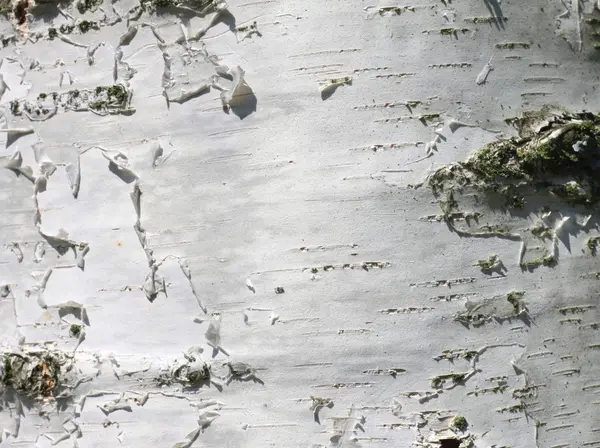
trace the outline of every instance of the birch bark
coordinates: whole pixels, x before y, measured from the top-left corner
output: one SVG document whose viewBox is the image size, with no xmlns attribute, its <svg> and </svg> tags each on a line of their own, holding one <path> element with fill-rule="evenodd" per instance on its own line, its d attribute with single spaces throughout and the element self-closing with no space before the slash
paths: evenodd
<svg viewBox="0 0 600 448">
<path fill-rule="evenodd" d="M 456 199 L 435 195 L 426 180 L 441 167 L 464 160 L 489 143 L 516 136 L 515 117 L 544 108 L 597 112 L 600 6 L 592 1 L 431 0 L 405 5 L 363 1 L 132 0 L 16 1 L 3 4 L 0 95 L 2 109 L 0 191 L 0 447 L 194 447 L 555 447 L 600 446 L 598 351 L 598 221 L 595 207 L 570 206 L 538 193 L 525 196 L 522 209 L 496 207 L 476 191 Z M 584 138 L 571 151 L 596 144 Z"/>
</svg>

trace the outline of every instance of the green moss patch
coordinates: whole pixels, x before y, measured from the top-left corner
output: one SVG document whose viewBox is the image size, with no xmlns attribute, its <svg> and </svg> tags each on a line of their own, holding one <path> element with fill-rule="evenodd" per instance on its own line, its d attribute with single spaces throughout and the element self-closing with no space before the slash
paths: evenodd
<svg viewBox="0 0 600 448">
<path fill-rule="evenodd" d="M 445 374 L 434 377 L 431 381 L 431 387 L 435 389 L 439 389 L 443 387 L 446 382 L 450 381 L 454 385 L 462 383 L 467 377 L 467 373 L 448 373 L 450 374 Z"/>
<path fill-rule="evenodd" d="M 523 192 L 527 190 L 539 191 L 544 190 L 570 205 L 595 206 L 600 199 L 600 116 L 590 113 L 569 114 L 565 113 L 547 118 L 543 111 L 538 114 L 526 114 L 522 118 L 514 120 L 520 131 L 520 137 L 494 141 L 475 153 L 465 161 L 442 167 L 429 177 L 428 183 L 436 195 L 441 191 L 447 189 L 455 190 L 470 187 L 483 192 L 494 192 L 504 195 L 509 208 L 521 208 L 523 204 Z"/>
<path fill-rule="evenodd" d="M 468 423 L 465 417 L 463 416 L 456 416 L 452 419 L 451 423 L 451 427 L 455 428 L 461 431 L 465 431 L 468 427 Z"/>
</svg>

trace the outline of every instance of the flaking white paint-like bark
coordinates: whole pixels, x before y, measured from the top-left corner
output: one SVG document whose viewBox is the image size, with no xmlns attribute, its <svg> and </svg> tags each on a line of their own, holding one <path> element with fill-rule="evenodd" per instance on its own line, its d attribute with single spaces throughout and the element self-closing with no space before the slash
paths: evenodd
<svg viewBox="0 0 600 448">
<path fill-rule="evenodd" d="M 491 141 L 516 135 L 510 119 L 548 104 L 571 111 L 597 110 L 600 12 L 595 1 L 430 0 L 397 6 L 379 1 L 262 1 L 78 0 L 74 2 L 15 0 L 1 23 L 0 107 L 2 111 L 0 162 L 0 447 L 225 447 L 579 447 L 600 445 L 598 407 L 600 337 L 598 316 L 599 266 L 590 249 L 599 233 L 595 210 L 552 207 L 532 195 L 520 213 L 489 208 L 481 197 L 466 197 L 467 208 L 448 220 L 451 209 L 423 183 L 442 166 L 462 160 Z M 550 253 L 558 262 L 549 266 L 529 260 Z"/>
</svg>

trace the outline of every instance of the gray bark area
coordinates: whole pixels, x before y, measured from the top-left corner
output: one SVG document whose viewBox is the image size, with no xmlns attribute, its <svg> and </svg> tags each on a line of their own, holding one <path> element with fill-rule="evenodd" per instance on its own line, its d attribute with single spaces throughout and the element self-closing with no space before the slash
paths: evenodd
<svg viewBox="0 0 600 448">
<path fill-rule="evenodd" d="M 403 5 L 363 1 L 198 1 L 189 3 L 120 1 L 49 2 L 17 1 L 0 21 L 3 39 L 0 93 L 1 118 L 0 171 L 0 447 L 331 447 L 591 447 L 600 445 L 598 300 L 600 267 L 587 245 L 599 233 L 595 211 L 553 206 L 550 218 L 539 210 L 547 203 L 531 195 L 521 213 L 513 214 L 478 203 L 480 225 L 508 225 L 512 235 L 477 237 L 452 230 L 444 221 L 439 200 L 423 182 L 437 167 L 463 160 L 489 142 L 517 134 L 505 120 L 550 104 L 570 111 L 597 110 L 600 14 L 594 1 L 429 0 Z M 543 218 L 555 231 L 556 265 L 522 267 L 523 251 L 542 252 L 547 242 L 524 237 Z M 488 271 L 477 264 L 492 254 L 503 264 Z"/>
</svg>

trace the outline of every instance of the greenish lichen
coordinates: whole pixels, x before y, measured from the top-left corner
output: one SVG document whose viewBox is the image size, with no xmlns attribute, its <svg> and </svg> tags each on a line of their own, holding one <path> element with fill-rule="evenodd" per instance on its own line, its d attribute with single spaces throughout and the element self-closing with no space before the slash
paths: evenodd
<svg viewBox="0 0 600 448">
<path fill-rule="evenodd" d="M 201 384 L 210 378 L 210 370 L 207 365 L 203 365 L 201 369 L 194 369 L 184 365 L 179 369 L 174 372 L 175 376 L 179 381 L 181 383 L 188 384 L 192 386 L 196 386 Z"/>
<path fill-rule="evenodd" d="M 75 28 L 75 26 L 73 25 L 62 24 L 59 28 L 60 33 L 63 34 L 71 34 Z"/>
<path fill-rule="evenodd" d="M 501 267 L 502 263 L 498 255 L 496 254 L 489 255 L 487 260 L 478 260 L 477 264 L 484 273 L 492 271 L 497 268 Z"/>
<path fill-rule="evenodd" d="M 8 45 L 12 43 L 16 43 L 18 39 L 16 35 L 12 35 L 12 36 L 1 38 L 2 46 L 2 48 L 4 48 L 8 46 Z"/>
<path fill-rule="evenodd" d="M 70 327 L 69 332 L 70 336 L 74 337 L 76 338 L 80 336 L 83 326 L 79 324 L 72 324 Z"/>
<path fill-rule="evenodd" d="M 82 20 L 77 25 L 81 33 L 85 33 L 92 29 L 96 30 L 100 29 L 98 23 L 94 21 Z"/>
<path fill-rule="evenodd" d="M 135 109 L 130 108 L 130 100 L 131 94 L 124 85 L 116 84 L 117 85 L 99 86 L 92 90 L 87 89 L 81 90 L 74 89 L 69 91 L 59 92 L 40 93 L 37 99 L 33 101 L 25 99 L 15 100 L 10 103 L 10 109 L 13 115 L 19 115 L 26 114 L 30 120 L 33 115 L 39 117 L 52 111 L 63 110 L 92 110 L 102 114 L 129 113 L 135 112 Z"/>
<path fill-rule="evenodd" d="M 311 410 L 315 411 L 316 415 L 323 407 L 333 408 L 334 404 L 331 398 L 327 398 L 317 397 L 312 396 L 310 397 L 312 402 L 311 406 Z"/>
<path fill-rule="evenodd" d="M 551 267 L 556 265 L 557 261 L 556 257 L 549 253 L 547 249 L 544 249 L 543 255 L 537 258 L 532 260 L 522 261 L 520 263 L 520 267 L 524 269 L 534 269 L 538 267 L 543 266 Z"/>
<path fill-rule="evenodd" d="M 126 101 L 127 99 L 127 93 L 125 89 L 122 85 L 115 85 L 107 87 L 107 92 L 109 99 L 113 99 L 117 101 L 118 103 L 122 103 Z"/>
<path fill-rule="evenodd" d="M 467 393 L 467 396 L 473 396 L 477 397 L 481 395 L 492 393 L 496 394 L 499 393 L 503 393 L 507 388 L 507 384 L 503 384 L 490 388 L 476 389 L 473 391 Z"/>
<path fill-rule="evenodd" d="M 444 219 L 449 220 L 452 216 L 452 212 L 458 209 L 458 202 L 455 200 L 453 191 L 446 191 L 446 199 L 439 202 L 440 207 L 444 215 Z"/>
<path fill-rule="evenodd" d="M 487 145 L 465 161 L 442 167 L 427 178 L 429 185 L 435 194 L 449 187 L 458 190 L 469 187 L 488 193 L 497 193 L 509 198 L 516 195 L 521 196 L 523 191 L 536 191 L 545 190 L 570 205 L 582 205 L 590 207 L 596 204 L 600 198 L 600 117 L 591 113 L 555 115 L 543 122 L 543 114 L 524 115 L 521 119 L 512 119 L 520 128 L 521 137 L 495 141 Z"/>
<path fill-rule="evenodd" d="M 432 113 L 430 114 L 425 114 L 418 116 L 419 120 L 424 122 L 438 120 L 440 119 L 440 114 L 438 113 Z"/>
<path fill-rule="evenodd" d="M 590 237 L 587 242 L 588 251 L 589 250 L 591 255 L 596 256 L 598 247 L 600 244 L 600 237 Z"/>
<path fill-rule="evenodd" d="M 153 7 L 158 8 L 164 8 L 176 6 L 180 3 L 179 2 L 175 0 L 151 0 L 151 3 Z"/>
<path fill-rule="evenodd" d="M 520 404 L 500 409 L 497 410 L 498 413 L 502 413 L 506 412 L 513 413 L 524 412 L 526 407 L 525 403 L 521 400 Z"/>
<path fill-rule="evenodd" d="M 480 230 L 486 233 L 491 234 L 499 235 L 503 235 L 505 236 L 510 235 L 510 229 L 505 225 L 497 224 L 493 224 L 495 225 L 484 225 L 480 227 Z"/>
<path fill-rule="evenodd" d="M 446 381 L 451 381 L 454 385 L 462 383 L 465 379 L 468 373 L 448 373 L 450 374 L 445 374 L 434 377 L 431 381 L 431 388 L 438 389 L 442 388 Z"/>
<path fill-rule="evenodd" d="M 491 319 L 491 316 L 481 313 L 464 312 L 466 313 L 458 313 L 454 316 L 454 320 L 463 324 L 467 326 L 471 325 L 476 326 L 481 326 L 487 321 Z"/>
<path fill-rule="evenodd" d="M 504 391 L 507 387 L 506 385 L 499 385 L 501 386 L 496 386 L 492 388 L 475 389 L 475 390 L 468 393 L 467 392 L 467 396 L 473 396 L 478 397 L 479 395 L 483 395 L 491 393 L 495 394 L 499 393 L 503 393 Z"/>
<path fill-rule="evenodd" d="M 432 358 L 437 361 L 446 360 L 452 362 L 458 359 L 464 359 L 469 361 L 477 356 L 479 352 L 475 351 L 462 349 L 455 350 L 443 350 L 441 354 Z"/>
<path fill-rule="evenodd" d="M 559 309 L 559 312 L 563 315 L 571 314 L 584 313 L 590 310 L 591 309 L 596 308 L 592 305 L 588 305 L 586 306 L 571 306 Z"/>
<path fill-rule="evenodd" d="M 0 384 L 5 388 L 11 388 L 31 398 L 50 398 L 54 396 L 54 392 L 59 385 L 59 376 L 61 373 L 61 362 L 56 354 L 49 352 L 43 352 L 39 353 L 22 354 L 12 353 L 4 353 L 2 356 L 2 376 L 0 379 Z"/>
<path fill-rule="evenodd" d="M 507 294 L 506 298 L 509 303 L 513 306 L 513 310 L 515 317 L 526 311 L 526 308 L 523 299 L 525 292 L 523 291 L 512 291 Z"/>
<path fill-rule="evenodd" d="M 521 400 L 525 398 L 533 398 L 535 397 L 537 392 L 538 386 L 526 386 L 526 387 L 514 389 L 512 393 L 513 398 Z"/>
<path fill-rule="evenodd" d="M 475 17 L 465 18 L 464 20 L 471 23 L 479 24 L 484 23 L 489 24 L 496 23 L 502 21 L 506 22 L 508 19 L 505 17 L 500 17 L 502 18 L 496 17 L 491 16 L 489 17 Z"/>
<path fill-rule="evenodd" d="M 99 6 L 103 3 L 103 0 L 79 0 L 76 5 L 77 8 L 80 13 L 83 14 L 89 11 L 93 12 L 97 10 Z"/>
<path fill-rule="evenodd" d="M 189 387 L 199 387 L 210 381 L 212 374 L 209 366 L 205 363 L 193 357 L 181 363 L 176 362 L 171 368 L 168 373 L 162 373 L 155 379 L 159 386 L 169 386 L 176 383 Z"/>
<path fill-rule="evenodd" d="M 329 84 L 336 84 L 341 85 L 345 84 L 350 85 L 352 82 L 352 78 L 347 76 L 348 77 L 340 78 L 333 78 L 328 80 Z"/>
<path fill-rule="evenodd" d="M 523 49 L 527 49 L 531 48 L 529 43 L 519 42 L 506 42 L 504 43 L 499 43 L 494 46 L 498 49 L 507 49 L 511 50 L 520 48 Z"/>
<path fill-rule="evenodd" d="M 566 183 L 558 185 L 554 185 L 550 187 L 551 192 L 563 199 L 567 204 L 574 205 L 590 205 L 590 200 L 589 193 L 584 190 L 578 182 L 574 181 L 571 181 Z"/>
<path fill-rule="evenodd" d="M 458 33 L 466 33 L 470 31 L 468 28 L 461 28 L 463 29 L 455 28 L 443 28 L 439 30 L 439 31 L 441 35 L 458 37 Z"/>
<path fill-rule="evenodd" d="M 505 204 L 504 204 L 507 209 L 523 209 L 525 206 L 525 199 L 523 196 L 516 194 L 510 194 L 510 188 L 507 188 L 505 195 Z"/>
<path fill-rule="evenodd" d="M 406 6 L 408 7 L 383 7 L 379 8 L 378 12 L 380 16 L 389 15 L 400 15 L 404 12 L 408 11 L 415 12 L 415 8 L 410 6 Z"/>
<path fill-rule="evenodd" d="M 465 417 L 463 416 L 458 415 L 453 418 L 451 422 L 450 426 L 457 429 L 461 431 L 465 431 L 468 427 L 468 423 Z"/>
<path fill-rule="evenodd" d="M 89 103 L 89 105 L 90 109 L 97 110 L 102 110 L 106 108 L 107 108 L 108 105 L 106 101 L 96 101 Z"/>
<path fill-rule="evenodd" d="M 13 4 L 11 0 L 0 0 L 0 14 L 4 14 L 5 15 L 10 13 L 13 12 Z"/>
<path fill-rule="evenodd" d="M 554 234 L 554 233 L 553 229 L 547 226 L 542 223 L 538 223 L 537 225 L 529 229 L 530 232 L 536 237 L 543 240 L 545 239 L 549 239 L 553 238 Z"/>
<path fill-rule="evenodd" d="M 468 301 L 465 305 L 465 310 L 457 312 L 454 316 L 454 320 L 468 327 L 471 326 L 478 327 L 492 321 L 500 322 L 509 321 L 516 318 L 527 320 L 528 309 L 523 298 L 526 292 L 522 291 L 512 291 L 504 295 L 495 296 L 473 302 Z M 508 307 L 506 302 L 512 307 Z M 503 302 L 504 297 L 507 301 Z"/>
<path fill-rule="evenodd" d="M 10 109 L 12 114 L 15 115 L 20 115 L 21 111 L 20 108 L 20 104 L 18 100 L 14 100 L 10 102 Z"/>
<path fill-rule="evenodd" d="M 245 33 L 257 32 L 258 31 L 257 22 L 253 21 L 251 24 L 240 26 L 236 28 L 237 33 L 238 32 Z"/>
</svg>

